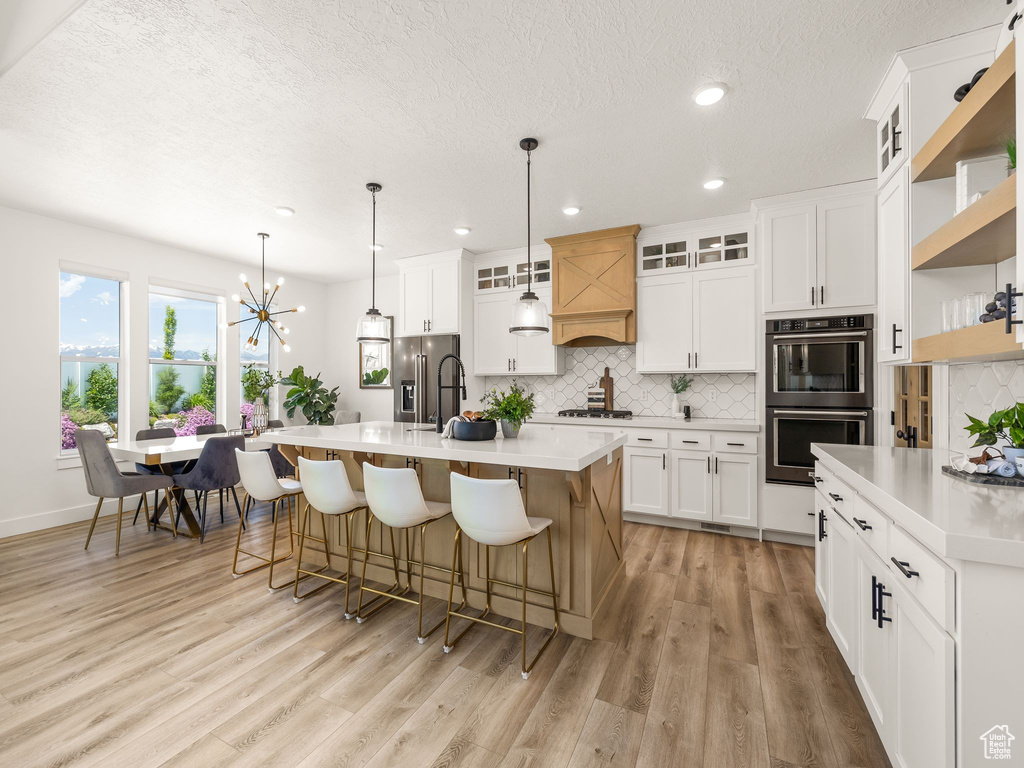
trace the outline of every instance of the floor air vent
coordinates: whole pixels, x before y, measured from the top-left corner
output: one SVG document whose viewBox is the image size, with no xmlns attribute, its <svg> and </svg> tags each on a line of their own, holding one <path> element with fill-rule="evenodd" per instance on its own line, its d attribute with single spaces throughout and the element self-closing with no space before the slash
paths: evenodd
<svg viewBox="0 0 1024 768">
<path fill-rule="evenodd" d="M 730 526 L 711 523 L 706 523 L 702 522 L 700 525 L 701 530 L 723 533 L 730 533 L 731 529 Z"/>
</svg>

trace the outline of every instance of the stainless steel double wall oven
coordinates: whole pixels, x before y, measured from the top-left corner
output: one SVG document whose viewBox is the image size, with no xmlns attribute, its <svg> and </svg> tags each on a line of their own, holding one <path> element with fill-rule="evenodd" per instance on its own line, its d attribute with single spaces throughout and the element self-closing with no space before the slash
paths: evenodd
<svg viewBox="0 0 1024 768">
<path fill-rule="evenodd" d="M 813 457 L 810 451 L 811 443 L 873 444 L 873 317 L 869 315 L 848 315 L 835 317 L 798 318 L 766 321 L 766 360 L 768 372 L 765 401 L 767 440 L 766 481 L 774 483 L 813 485 Z"/>
</svg>

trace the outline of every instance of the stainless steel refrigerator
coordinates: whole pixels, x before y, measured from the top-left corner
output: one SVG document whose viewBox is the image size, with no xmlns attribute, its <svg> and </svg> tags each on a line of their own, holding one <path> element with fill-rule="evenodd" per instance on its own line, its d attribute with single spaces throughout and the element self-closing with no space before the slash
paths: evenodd
<svg viewBox="0 0 1024 768">
<path fill-rule="evenodd" d="M 437 374 L 439 361 L 446 354 L 460 355 L 460 339 L 459 334 L 395 338 L 393 345 L 394 417 L 395 422 L 406 422 L 422 424 L 435 424 L 437 416 Z M 458 388 L 443 390 L 442 403 L 442 423 L 464 410 Z M 447 385 L 459 385 L 458 367 L 452 360 L 445 363 L 443 383 Z"/>
</svg>

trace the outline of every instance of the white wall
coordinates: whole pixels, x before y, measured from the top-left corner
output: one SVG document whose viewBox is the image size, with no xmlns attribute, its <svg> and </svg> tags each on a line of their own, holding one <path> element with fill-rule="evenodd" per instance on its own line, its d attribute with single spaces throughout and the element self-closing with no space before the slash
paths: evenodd
<svg viewBox="0 0 1024 768">
<path fill-rule="evenodd" d="M 363 280 L 330 285 L 326 292 L 327 319 L 332 329 L 324 355 L 323 376 L 326 387 L 340 386 L 339 409 L 360 411 L 362 421 L 393 420 L 393 389 L 359 389 L 358 351 L 353 340 L 358 319 L 371 305 L 371 281 Z M 398 309 L 398 275 L 378 276 L 376 283 L 376 306 L 384 315 L 395 316 Z"/>
<path fill-rule="evenodd" d="M 8 355 L 0 386 L 4 439 L 0 445 L 0 471 L 4 488 L 14 490 L 0 507 L 0 537 L 90 518 L 95 503 L 89 500 L 80 468 L 58 468 L 59 438 L 58 274 L 61 260 L 128 273 L 127 329 L 129 348 L 127 371 L 121 373 L 129 388 L 130 411 L 118 426 L 124 435 L 148 426 L 148 288 L 151 281 L 227 296 L 238 291 L 238 272 L 253 273 L 253 267 L 71 223 L 0 207 L 0 253 L 5 279 L 5 330 Z M 281 292 L 282 303 L 307 306 L 307 312 L 289 316 L 291 353 L 279 352 L 278 367 L 287 371 L 299 363 L 314 372 L 325 367 L 327 290 L 325 285 L 289 276 Z M 239 348 L 237 328 L 222 332 L 219 354 L 222 411 L 217 416 L 235 427 L 240 397 L 238 382 Z M 228 320 L 237 318 L 237 306 L 227 301 Z"/>
</svg>

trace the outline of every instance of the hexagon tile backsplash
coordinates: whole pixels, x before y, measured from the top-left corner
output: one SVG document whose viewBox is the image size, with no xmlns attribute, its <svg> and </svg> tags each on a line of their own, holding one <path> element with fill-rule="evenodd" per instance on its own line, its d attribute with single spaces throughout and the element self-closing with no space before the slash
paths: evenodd
<svg viewBox="0 0 1024 768">
<path fill-rule="evenodd" d="M 635 347 L 623 346 L 566 348 L 565 372 L 564 376 L 486 377 L 485 388 L 507 389 L 514 379 L 535 395 L 537 411 L 550 413 L 565 409 L 586 407 L 586 391 L 598 381 L 607 365 L 614 380 L 615 408 L 631 410 L 635 415 L 652 416 L 670 416 L 671 391 L 668 374 L 643 375 L 636 372 Z M 729 374 L 696 374 L 689 390 L 682 395 L 682 401 L 690 405 L 694 417 L 756 419 L 756 380 L 753 374 L 733 373 Z"/>
<path fill-rule="evenodd" d="M 1017 402 L 1024 402 L 1024 362 L 1014 361 L 991 362 L 951 366 L 949 373 L 949 449 L 956 451 L 968 451 L 973 441 L 964 430 L 968 423 L 967 414 L 985 420 L 992 411 L 1010 406 Z"/>
</svg>

